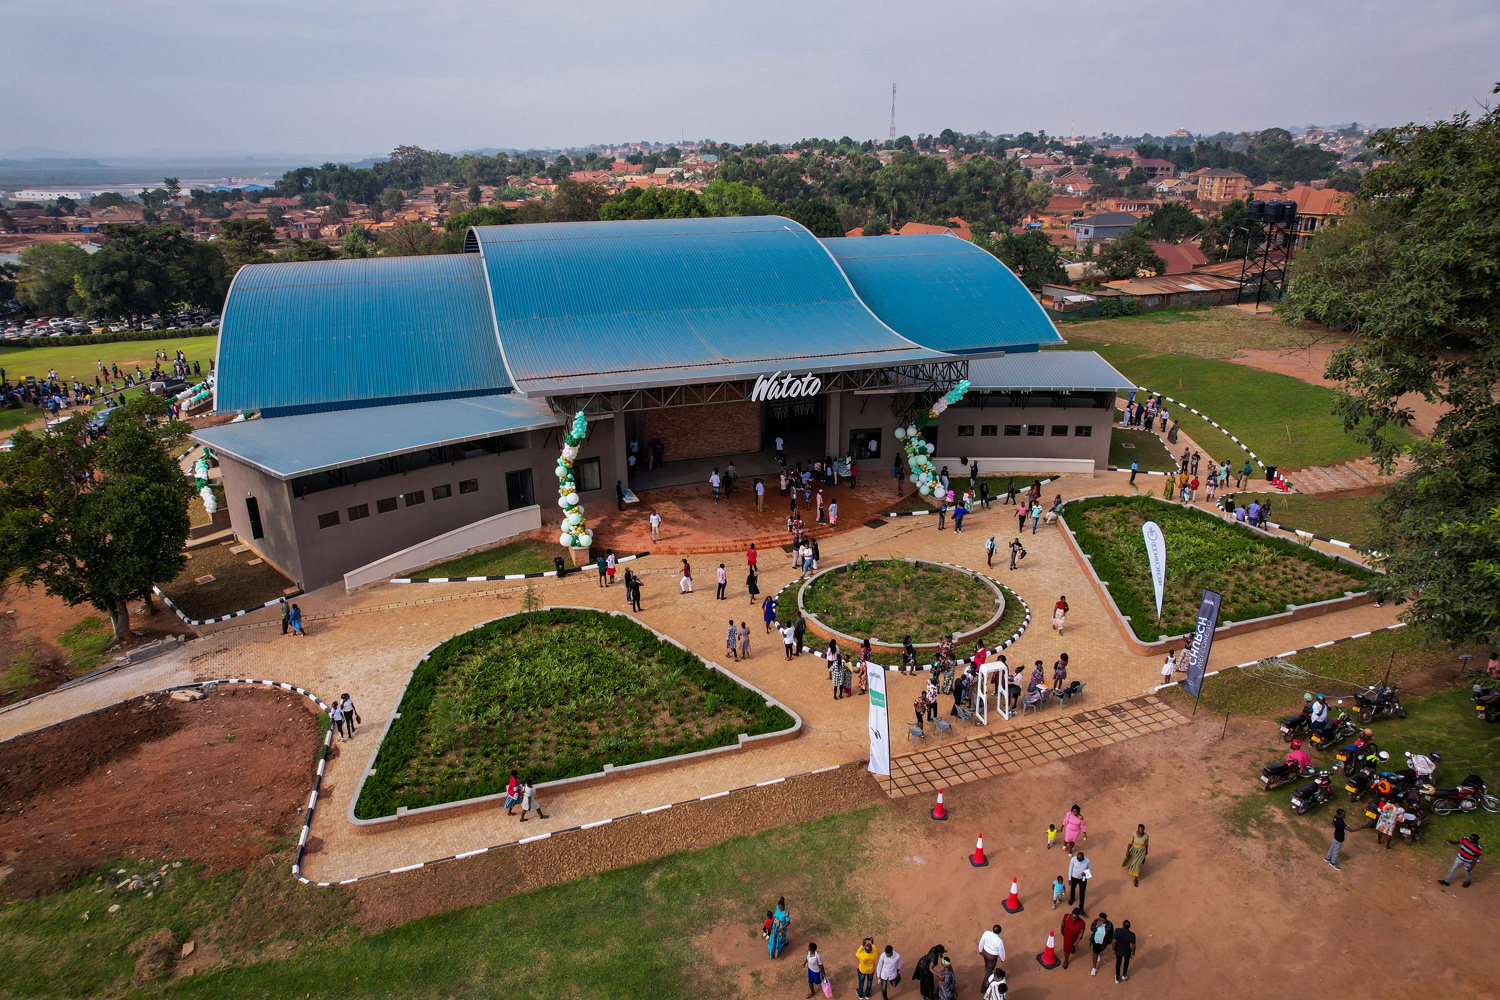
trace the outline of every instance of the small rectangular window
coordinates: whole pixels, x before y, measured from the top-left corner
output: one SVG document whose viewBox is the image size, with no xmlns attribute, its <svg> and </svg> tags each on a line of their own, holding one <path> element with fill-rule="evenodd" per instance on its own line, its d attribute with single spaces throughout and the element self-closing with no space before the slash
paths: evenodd
<svg viewBox="0 0 1500 1000">
<path fill-rule="evenodd" d="M 425 503 L 425 491 L 421 490 L 417 490 L 409 493 L 404 494 L 405 504 L 408 507 L 419 505 Z"/>
<path fill-rule="evenodd" d="M 1021 435 L 1021 425 L 1004 425 L 1004 436 L 1008 437 Z"/>
<path fill-rule="evenodd" d="M 451 485 L 445 484 L 432 487 L 432 496 L 435 501 L 451 497 L 452 493 Z"/>
<path fill-rule="evenodd" d="M 470 479 L 459 482 L 459 490 L 460 494 L 466 494 L 478 492 L 478 479 Z"/>
<path fill-rule="evenodd" d="M 1044 425 L 1026 425 L 1027 436 L 1043 436 L 1046 429 Z"/>
<path fill-rule="evenodd" d="M 319 529 L 325 529 L 338 525 L 340 522 L 340 515 L 338 511 L 324 513 L 319 515 L 318 519 Z"/>
<path fill-rule="evenodd" d="M 1068 436 L 1068 425 L 1051 425 L 1051 436 Z"/>
<path fill-rule="evenodd" d="M 398 506 L 398 502 L 396 497 L 390 497 L 377 500 L 377 512 L 382 514 L 392 512 L 396 510 Z"/>
<path fill-rule="evenodd" d="M 349 521 L 353 521 L 369 517 L 369 509 L 368 504 L 361 504 L 349 507 L 347 511 Z"/>
<path fill-rule="evenodd" d="M 981 436 L 988 437 L 998 436 L 998 425 L 981 425 Z"/>
<path fill-rule="evenodd" d="M 960 425 L 957 429 L 957 433 L 959 437 L 973 437 L 975 428 L 974 425 Z"/>
<path fill-rule="evenodd" d="M 1074 437 L 1091 437 L 1092 431 L 1091 425 L 1076 425 L 1074 429 Z"/>
<path fill-rule="evenodd" d="M 600 489 L 602 484 L 601 460 L 597 457 L 582 460 L 575 463 L 575 481 L 580 492 L 585 492 Z"/>
</svg>

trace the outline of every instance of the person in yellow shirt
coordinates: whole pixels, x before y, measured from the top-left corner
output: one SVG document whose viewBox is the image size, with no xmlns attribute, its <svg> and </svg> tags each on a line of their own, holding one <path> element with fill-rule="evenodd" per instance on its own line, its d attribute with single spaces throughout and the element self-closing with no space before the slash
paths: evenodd
<svg viewBox="0 0 1500 1000">
<path fill-rule="evenodd" d="M 871 1000 L 873 994 L 874 978 L 878 956 L 873 944 L 873 938 L 866 937 L 855 953 L 858 974 L 857 985 L 857 1000 Z"/>
</svg>

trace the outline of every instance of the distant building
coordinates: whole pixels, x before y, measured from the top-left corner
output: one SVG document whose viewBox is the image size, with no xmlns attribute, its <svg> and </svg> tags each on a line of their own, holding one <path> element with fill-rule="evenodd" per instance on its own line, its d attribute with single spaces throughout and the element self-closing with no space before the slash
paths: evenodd
<svg viewBox="0 0 1500 1000">
<path fill-rule="evenodd" d="M 1327 188 L 1316 189 L 1302 184 L 1282 193 L 1282 199 L 1296 202 L 1298 206 L 1297 227 L 1297 244 L 1299 248 L 1305 245 L 1312 235 L 1334 224 L 1343 213 L 1350 196 L 1346 193 Z"/>
<path fill-rule="evenodd" d="M 1145 172 L 1148 181 L 1171 177 L 1175 176 L 1176 166 L 1171 161 L 1155 158 L 1143 158 L 1135 165 Z"/>
<path fill-rule="evenodd" d="M 1076 219 L 1070 224 L 1075 240 L 1113 240 L 1127 232 L 1140 220 L 1139 216 L 1124 211 L 1114 211 L 1095 215 L 1087 218 Z"/>
<path fill-rule="evenodd" d="M 1215 168 L 1198 172 L 1198 196 L 1201 201 L 1210 201 L 1222 204 L 1232 200 L 1245 198 L 1248 188 L 1248 178 L 1243 174 L 1229 169 Z"/>
</svg>

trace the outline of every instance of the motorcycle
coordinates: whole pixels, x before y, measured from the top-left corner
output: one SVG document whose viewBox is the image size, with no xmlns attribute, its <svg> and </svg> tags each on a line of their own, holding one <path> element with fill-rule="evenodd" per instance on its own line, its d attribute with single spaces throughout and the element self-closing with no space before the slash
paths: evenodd
<svg viewBox="0 0 1500 1000">
<path fill-rule="evenodd" d="M 1312 732 L 1308 740 L 1312 747 L 1322 753 L 1338 745 L 1340 741 L 1347 738 L 1357 732 L 1357 726 L 1347 712 L 1340 711 L 1338 716 L 1330 720 L 1328 725 L 1322 730 Z"/>
<path fill-rule="evenodd" d="M 1308 714 L 1293 715 L 1283 719 L 1280 726 L 1281 737 L 1284 743 L 1290 743 L 1293 739 L 1306 736 L 1309 728 Z"/>
<path fill-rule="evenodd" d="M 1406 718 L 1406 713 L 1399 698 L 1399 681 L 1393 685 L 1371 686 L 1365 691 L 1355 695 L 1360 723 L 1366 723 L 1376 718 L 1387 717 Z"/>
<path fill-rule="evenodd" d="M 1267 765 L 1262 769 L 1259 779 L 1262 788 L 1266 791 L 1273 790 L 1301 777 L 1308 777 L 1315 773 L 1311 767 L 1300 769 L 1285 761 L 1279 761 Z"/>
<path fill-rule="evenodd" d="M 1372 820 L 1378 819 L 1379 808 L 1387 801 L 1394 801 L 1401 810 L 1397 817 L 1395 831 L 1409 844 L 1419 839 L 1430 818 L 1426 810 L 1420 807 L 1415 790 L 1409 790 L 1403 794 L 1391 797 L 1380 795 L 1373 797 L 1366 806 L 1365 815 Z"/>
<path fill-rule="evenodd" d="M 1476 682 L 1472 689 L 1471 698 L 1475 703 L 1476 711 L 1480 719 L 1487 722 L 1493 722 L 1500 721 L 1500 690 L 1484 688 Z"/>
<path fill-rule="evenodd" d="M 1319 771 L 1310 783 L 1300 786 L 1292 795 L 1290 801 L 1295 812 L 1300 815 L 1307 813 L 1311 808 L 1329 801 L 1332 795 L 1330 771 Z"/>
<path fill-rule="evenodd" d="M 1491 813 L 1500 813 L 1500 799 L 1487 793 L 1485 782 L 1477 775 L 1470 774 L 1456 787 L 1438 786 L 1434 784 L 1424 784 L 1420 786 L 1420 795 L 1431 804 L 1433 814 L 1448 815 L 1457 812 L 1473 812 L 1480 807 Z"/>
<path fill-rule="evenodd" d="M 1356 801 L 1373 791 L 1379 794 L 1387 794 L 1406 788 L 1398 772 L 1380 771 L 1372 764 L 1361 768 L 1345 778 L 1345 790 L 1350 793 L 1350 801 Z"/>
<path fill-rule="evenodd" d="M 1378 753 L 1378 747 L 1373 738 L 1362 735 L 1352 744 L 1341 748 L 1336 755 L 1336 759 L 1343 764 L 1343 770 L 1347 776 L 1366 764 L 1368 758 Z"/>
</svg>

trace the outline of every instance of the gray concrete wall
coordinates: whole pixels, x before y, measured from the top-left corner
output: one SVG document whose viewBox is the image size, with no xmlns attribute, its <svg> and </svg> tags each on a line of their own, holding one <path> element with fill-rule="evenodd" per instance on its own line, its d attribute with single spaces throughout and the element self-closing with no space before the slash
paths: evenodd
<svg viewBox="0 0 1500 1000">
<path fill-rule="evenodd" d="M 220 466 L 231 527 L 240 541 L 250 545 L 258 555 L 294 581 L 302 579 L 302 562 L 290 507 L 290 494 L 288 484 L 221 453 Z M 259 540 L 252 537 L 246 500 L 253 496 L 257 501 L 264 534 Z"/>
</svg>

